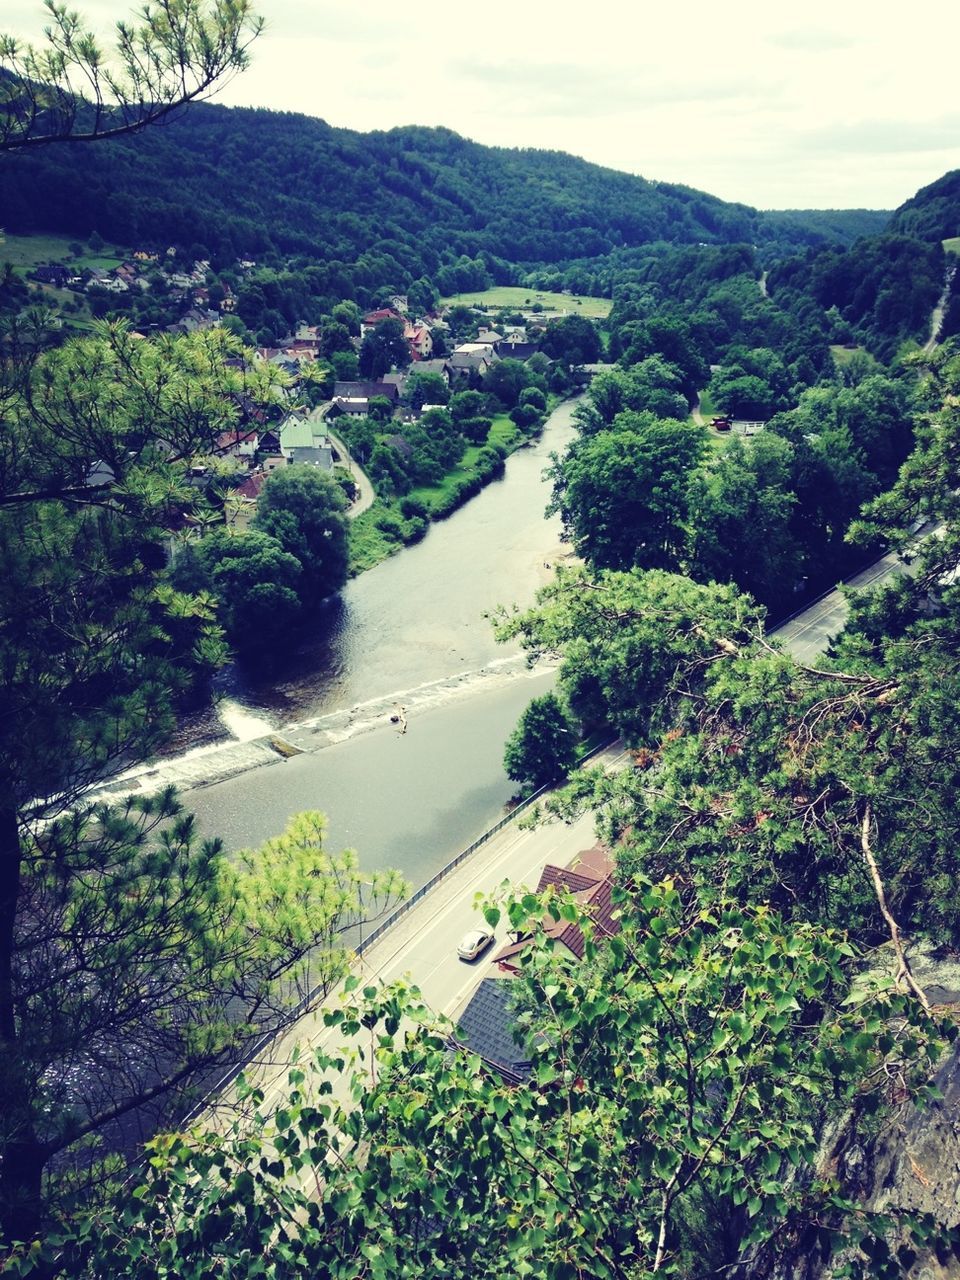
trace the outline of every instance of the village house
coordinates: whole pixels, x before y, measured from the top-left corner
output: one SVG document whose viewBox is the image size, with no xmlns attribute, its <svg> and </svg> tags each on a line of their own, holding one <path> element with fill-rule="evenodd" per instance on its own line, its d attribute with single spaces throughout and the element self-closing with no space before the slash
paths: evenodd
<svg viewBox="0 0 960 1280">
<path fill-rule="evenodd" d="M 307 419 L 297 414 L 291 414 L 281 425 L 279 434 L 281 453 L 288 463 L 314 465 L 327 472 L 333 469 L 333 448 L 321 422 Z"/>
<path fill-rule="evenodd" d="M 419 361 L 414 372 L 421 374 L 433 373 L 443 378 L 449 388 L 455 374 L 448 357 L 434 359 L 428 359 Z M 385 375 L 385 379 L 402 376 L 403 375 Z"/>
<path fill-rule="evenodd" d="M 224 508 L 225 521 L 228 527 L 241 531 L 247 530 L 256 514 L 258 500 L 268 474 L 263 471 L 255 471 L 245 478 L 241 484 L 231 491 Z"/>
<path fill-rule="evenodd" d="M 251 463 L 260 447 L 260 437 L 258 431 L 236 428 L 219 434 L 216 445 L 216 453 L 221 456 L 232 456 Z"/>
<path fill-rule="evenodd" d="M 65 287 L 70 277 L 70 271 L 66 266 L 59 264 L 45 264 L 36 266 L 30 274 L 30 278 L 40 283 L 51 285 L 61 288 Z"/>
<path fill-rule="evenodd" d="M 532 934 L 514 935 L 493 959 L 500 975 L 485 978 L 456 1018 L 456 1034 L 450 1038 L 452 1045 L 476 1054 L 508 1084 L 519 1084 L 530 1074 L 530 1056 L 515 1034 L 516 1012 L 513 981 L 520 969 L 519 956 L 530 943 Z M 542 894 L 552 888 L 570 894 L 592 919 L 596 938 L 614 936 L 620 932 L 619 916 L 612 904 L 614 866 L 610 851 L 601 844 L 579 854 L 569 868 L 547 864 L 541 874 L 536 893 Z M 565 920 L 555 921 L 549 915 L 544 921 L 545 932 L 553 941 L 554 949 L 574 960 L 583 960 L 586 942 L 578 925 Z"/>
<path fill-rule="evenodd" d="M 429 357 L 433 348 L 433 341 L 430 329 L 423 320 L 418 319 L 415 323 L 406 322 L 404 329 L 404 338 L 408 345 L 413 360 L 420 361 Z"/>
<path fill-rule="evenodd" d="M 384 380 L 371 382 L 351 381 L 335 381 L 333 393 L 333 410 L 338 413 L 344 413 L 354 416 L 364 416 L 368 414 L 370 401 L 381 396 L 389 401 L 392 410 L 396 407 L 400 392 L 396 383 Z"/>
<path fill-rule="evenodd" d="M 403 319 L 397 312 L 390 308 L 386 308 L 370 312 L 363 316 L 361 322 L 361 339 L 378 325 L 387 320 L 395 320 L 399 321 Z"/>
<path fill-rule="evenodd" d="M 458 348 L 447 359 L 451 372 L 451 386 L 461 386 L 472 381 L 481 380 L 498 359 L 492 348 L 485 345 L 473 350 Z"/>
</svg>

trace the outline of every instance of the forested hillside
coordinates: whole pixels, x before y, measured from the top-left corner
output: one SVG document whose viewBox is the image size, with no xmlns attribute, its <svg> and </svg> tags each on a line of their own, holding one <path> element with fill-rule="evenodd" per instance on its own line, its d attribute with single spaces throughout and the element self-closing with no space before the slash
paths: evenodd
<svg viewBox="0 0 960 1280">
<path fill-rule="evenodd" d="M 890 230 L 925 240 L 939 240 L 960 236 L 960 170 L 953 170 L 917 192 L 915 196 L 908 200 L 892 215 Z"/>
<path fill-rule="evenodd" d="M 404 284 L 426 274 L 445 292 L 513 279 L 518 265 L 561 265 L 659 241 L 680 244 L 744 242 L 788 247 L 820 243 L 848 243 L 858 234 L 881 229 L 887 215 L 868 211 L 767 214 L 678 185 L 650 181 L 556 152 L 483 147 L 445 129 L 410 127 L 365 135 L 298 114 L 204 106 L 142 137 L 107 142 L 92 151 L 59 147 L 13 157 L 0 174 L 0 203 L 7 232 L 53 231 L 85 236 L 95 231 L 116 243 L 196 246 L 198 256 L 225 263 L 241 256 L 305 254 L 332 264 L 358 262 Z M 457 259 L 484 259 L 466 271 Z"/>
</svg>

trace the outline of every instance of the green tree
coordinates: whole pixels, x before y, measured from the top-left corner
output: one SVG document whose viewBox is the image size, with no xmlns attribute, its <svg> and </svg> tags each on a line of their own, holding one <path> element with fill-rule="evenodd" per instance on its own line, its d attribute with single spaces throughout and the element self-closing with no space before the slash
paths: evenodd
<svg viewBox="0 0 960 1280">
<path fill-rule="evenodd" d="M 333 352 L 329 358 L 330 362 L 334 369 L 337 380 L 344 381 L 356 380 L 359 376 L 359 363 L 357 354 L 353 350 Z"/>
<path fill-rule="evenodd" d="M 300 562 L 273 538 L 255 530 L 235 534 L 221 528 L 185 548 L 178 559 L 173 576 L 176 584 L 194 593 L 204 590 L 216 596 L 219 604 L 218 615 L 231 646 L 241 654 L 266 654 L 282 646 L 300 618 L 302 607 L 298 589 L 302 571 Z"/>
<path fill-rule="evenodd" d="M 74 872 L 66 854 L 61 868 L 37 833 L 70 809 L 89 786 L 122 762 L 146 753 L 168 733 L 179 697 L 223 659 L 210 598 L 190 598 L 161 583 L 166 525 L 190 511 L 197 493 L 183 483 L 193 454 L 209 452 L 218 435 L 236 420 L 231 394 L 244 385 L 231 360 L 240 347 L 226 335 L 209 333 L 142 343 L 118 325 L 60 348 L 6 363 L 3 370 L 4 431 L 0 443 L 0 540 L 5 568 L 0 596 L 0 1051 L 0 1111 L 8 1119 L 12 1153 L 0 1153 L 1 1221 L 9 1235 L 14 1200 L 35 1215 L 37 1182 L 51 1136 L 37 1136 L 38 1107 L 50 1106 L 47 1122 L 55 1127 L 66 1121 L 50 1099 L 40 1103 L 38 1089 L 50 1045 L 60 1033 L 59 978 L 82 970 L 52 959 L 57 947 L 69 953 L 69 932 L 52 935 L 43 997 L 33 1004 L 38 971 L 25 961 L 37 937 L 37 921 L 71 888 Z M 45 1047 L 33 1049 L 46 1018 Z M 94 876 L 84 861 L 79 878 Z"/>
<path fill-rule="evenodd" d="M 575 764 L 577 735 L 574 723 L 561 702 L 553 692 L 531 700 L 505 747 L 504 767 L 508 777 L 533 790 L 563 778 Z"/>
<path fill-rule="evenodd" d="M 340 940 L 344 931 L 389 909 L 405 888 L 397 873 L 364 875 L 353 852 L 331 853 L 324 845 L 326 818 L 317 812 L 297 815 L 282 835 L 227 861 L 217 841 L 199 841 L 192 823 L 169 791 L 152 798 L 131 798 L 118 807 L 83 804 L 25 844 L 21 915 L 15 949 L 16 1050 L 3 1061 L 4 1106 L 0 1120 L 0 1226 L 3 1243 L 33 1239 L 41 1228 L 44 1194 L 59 1215 L 76 1209 L 67 1192 L 86 1194 L 110 1171 L 111 1127 L 129 1116 L 157 1124 L 174 1120 L 190 1088 L 208 1083 L 212 1067 L 234 1064 L 256 1037 L 279 1030 L 303 995 L 326 990 L 343 976 L 349 962 Z M 44 1186 L 44 1172 L 55 1160 L 56 1166 Z"/>
<path fill-rule="evenodd" d="M 577 440 L 553 469 L 554 488 L 551 510 L 558 511 L 578 553 L 600 568 L 675 566 L 682 553 L 689 479 L 705 450 L 705 434 L 700 428 L 626 412 L 615 418 L 613 429 Z"/>
<path fill-rule="evenodd" d="M 415 410 L 421 409 L 424 404 L 439 405 L 447 405 L 451 397 L 449 387 L 444 377 L 435 373 L 421 373 L 414 371 L 408 377 L 404 386 L 403 399 Z"/>
<path fill-rule="evenodd" d="M 43 46 L 30 45 L 10 36 L 0 36 L 0 150 L 22 149 L 62 141 L 88 141 L 131 133 L 167 117 L 187 103 L 202 99 L 248 63 L 248 48 L 263 26 L 245 0 L 159 0 L 137 17 L 137 24 L 118 22 L 113 49 L 105 51 L 77 13 L 51 0 L 44 0 L 50 19 Z"/>
<path fill-rule="evenodd" d="M 548 324 L 540 342 L 540 348 L 546 355 L 567 365 L 580 365 L 597 361 L 602 353 L 602 345 L 598 331 L 594 323 L 579 315 L 571 314 Z"/>
<path fill-rule="evenodd" d="M 332 477 L 312 467 L 301 465 L 275 470 L 261 492 L 253 528 L 276 539 L 282 549 L 295 557 L 301 564 L 300 597 L 308 605 L 313 605 L 340 590 L 347 578 L 348 563 L 346 501 L 340 487 Z"/>
<path fill-rule="evenodd" d="M 457 1044 L 455 1029 L 438 1020 L 404 989 L 368 990 L 362 1003 L 326 1014 L 347 1038 L 344 1051 L 318 1055 L 318 1069 L 342 1071 L 361 1028 L 376 1036 L 372 1062 L 354 1071 L 347 1103 L 319 1093 L 310 1074 L 296 1066 L 285 1106 L 223 1136 L 158 1139 L 137 1191 L 66 1254 L 74 1274 L 137 1275 L 146 1255 L 156 1279 L 198 1280 L 212 1268 L 243 1269 L 254 1256 L 266 1277 L 376 1277 L 579 1276 L 624 1280 L 653 1275 L 677 1277 L 733 1265 L 746 1248 L 770 1266 L 782 1244 L 813 1228 L 822 1244 L 861 1260 L 893 1259 L 883 1239 L 891 1218 L 860 1212 L 818 1168 L 818 1125 L 853 1107 L 876 1112 L 889 1071 L 920 1101 L 927 1062 L 936 1055 L 938 1027 L 915 1001 L 881 986 L 850 997 L 845 968 L 851 950 L 841 936 L 787 923 L 766 908 L 701 910 L 670 885 L 640 884 L 616 897 L 622 931 L 608 939 L 572 899 L 511 898 L 504 904 L 511 928 L 532 935 L 515 982 L 520 1028 L 532 1062 L 530 1079 L 508 1085 Z M 554 920 L 579 926 L 586 938 L 584 962 L 565 961 L 544 934 Z M 690 1246 L 687 1225 L 707 1209 L 715 1227 L 710 1256 Z"/>
<path fill-rule="evenodd" d="M 542 386 L 542 380 L 534 374 L 520 361 L 508 358 L 498 362 L 489 370 L 484 380 L 483 389 L 485 393 L 497 398 L 505 410 L 509 410 L 518 404 L 522 391 L 529 386 Z"/>
<path fill-rule="evenodd" d="M 385 319 L 364 336 L 359 353 L 359 371 L 362 378 L 375 380 L 381 378 L 383 374 L 390 372 L 393 368 L 404 369 L 410 364 L 411 358 L 409 349 L 403 335 L 403 322 L 396 319 Z"/>
<path fill-rule="evenodd" d="M 701 581 L 733 582 L 768 607 L 782 612 L 794 598 L 794 589 L 804 573 L 801 548 L 790 525 L 795 498 L 791 490 L 793 451 L 786 441 L 765 431 L 746 443 L 735 438 L 713 464 L 694 475 L 689 492 L 689 528 L 686 559 L 690 575 Z"/>
<path fill-rule="evenodd" d="M 485 444 L 493 420 L 487 415 L 486 404 L 486 397 L 478 391 L 468 390 L 455 393 L 450 397 L 448 407 L 456 427 L 469 442 L 475 444 Z"/>
</svg>

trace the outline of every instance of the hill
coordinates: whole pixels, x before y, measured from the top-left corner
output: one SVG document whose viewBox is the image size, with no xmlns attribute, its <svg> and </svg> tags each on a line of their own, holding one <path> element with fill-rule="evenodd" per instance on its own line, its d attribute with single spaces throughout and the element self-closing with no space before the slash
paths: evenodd
<svg viewBox="0 0 960 1280">
<path fill-rule="evenodd" d="M 93 148 L 52 148 L 10 157 L 0 171 L 0 200 L 5 228 L 12 233 L 100 234 L 114 243 L 196 246 L 198 256 L 224 263 L 238 257 L 300 256 L 360 266 L 360 275 L 405 284 L 425 276 L 443 293 L 517 282 L 517 269 L 593 260 L 651 243 L 780 245 L 848 244 L 860 233 L 879 230 L 887 215 L 867 211 L 766 214 L 680 185 L 658 182 L 598 166 L 564 153 L 485 147 L 440 128 L 411 127 L 363 134 L 300 115 L 203 104 L 162 128 Z"/>
<path fill-rule="evenodd" d="M 890 221 L 890 230 L 926 241 L 940 241 L 960 236 L 960 170 L 953 170 L 920 190 L 895 211 Z"/>
</svg>

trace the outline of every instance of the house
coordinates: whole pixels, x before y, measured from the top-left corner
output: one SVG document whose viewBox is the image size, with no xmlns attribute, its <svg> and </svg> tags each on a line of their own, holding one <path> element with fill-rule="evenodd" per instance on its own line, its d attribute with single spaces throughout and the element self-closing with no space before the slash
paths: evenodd
<svg viewBox="0 0 960 1280">
<path fill-rule="evenodd" d="M 399 388 L 395 382 L 383 380 L 379 381 L 338 381 L 334 383 L 333 399 L 363 400 L 368 401 L 375 397 L 384 397 L 390 401 L 391 406 L 395 406 L 399 398 Z"/>
<path fill-rule="evenodd" d="M 216 444 L 216 453 L 222 456 L 233 456 L 241 459 L 252 460 L 260 446 L 260 437 L 257 431 L 236 428 L 219 434 Z"/>
<path fill-rule="evenodd" d="M 401 295 L 397 294 L 390 297 L 390 307 L 396 312 L 401 315 L 406 315 L 408 308 L 408 299 L 407 295 Z"/>
<path fill-rule="evenodd" d="M 414 323 L 406 322 L 403 336 L 409 347 L 412 359 L 419 361 L 429 357 L 433 348 L 433 341 L 430 329 L 422 320 L 418 320 Z"/>
<path fill-rule="evenodd" d="M 325 471 L 333 470 L 333 454 L 331 442 L 325 433 L 322 423 L 292 414 L 280 426 L 280 449 L 283 456 L 290 463 L 313 465 Z"/>
<path fill-rule="evenodd" d="M 504 340 L 504 336 L 495 330 L 483 328 L 479 330 L 476 340 L 478 344 L 490 345 L 496 350 L 499 344 Z"/>
<path fill-rule="evenodd" d="M 37 266 L 30 274 L 30 278 L 40 283 L 62 288 L 67 284 L 71 273 L 67 267 L 57 264 L 46 264 Z"/>
<path fill-rule="evenodd" d="M 448 357 L 437 359 L 426 359 L 418 362 L 415 372 L 419 374 L 433 373 L 443 378 L 449 387 L 455 374 Z M 394 377 L 401 377 L 405 375 L 385 375 L 384 380 Z"/>
<path fill-rule="evenodd" d="M 536 892 L 541 894 L 551 887 L 570 893 L 593 919 L 597 933 L 611 936 L 620 932 L 620 923 L 612 905 L 613 865 L 608 849 L 601 844 L 581 853 L 572 866 L 563 868 L 548 864 L 543 868 Z M 584 937 L 578 926 L 568 921 L 554 921 L 548 918 L 545 922 L 545 931 L 557 947 L 578 960 L 584 956 Z M 516 958 L 530 940 L 530 934 L 510 942 L 495 955 L 494 962 L 504 972 L 517 972 L 519 967 Z"/>
<path fill-rule="evenodd" d="M 520 1084 L 529 1076 L 532 1063 L 527 1053 L 514 1035 L 515 1010 L 513 984 L 508 978 L 489 977 L 484 979 L 458 1018 L 456 1033 L 452 1039 L 454 1046 L 476 1054 L 509 1084 Z"/>
<path fill-rule="evenodd" d="M 538 351 L 537 344 L 531 342 L 525 343 L 516 343 L 509 346 L 501 346 L 499 353 L 503 358 L 507 358 L 525 362 Z"/>
<path fill-rule="evenodd" d="M 316 339 L 293 338 L 284 344 L 284 350 L 291 356 L 297 359 L 300 364 L 314 362 L 319 356 L 319 344 Z"/>
<path fill-rule="evenodd" d="M 218 312 L 192 307 L 175 323 L 167 326 L 167 331 L 174 333 L 191 333 L 208 329 L 220 324 L 220 316 Z"/>
<path fill-rule="evenodd" d="M 403 317 L 391 308 L 383 308 L 366 314 L 361 320 L 360 333 L 361 339 L 386 320 L 402 321 Z"/>
<path fill-rule="evenodd" d="M 458 386 L 482 379 L 497 360 L 492 348 L 485 346 L 479 351 L 464 351 L 459 349 L 447 358 L 451 373 L 451 386 Z"/>
<path fill-rule="evenodd" d="M 260 432 L 259 447 L 259 451 L 261 455 L 281 455 L 280 435 L 278 431 L 271 429 Z"/>
<path fill-rule="evenodd" d="M 224 508 L 225 519 L 228 526 L 238 530 L 247 529 L 256 513 L 257 502 L 268 474 L 259 470 L 246 477 L 242 483 L 230 493 Z"/>
<path fill-rule="evenodd" d="M 512 994 L 512 980 L 519 971 L 518 955 L 532 940 L 529 935 L 514 936 L 493 959 L 501 974 L 485 978 L 456 1018 L 456 1032 L 450 1039 L 451 1046 L 475 1053 L 508 1084 L 519 1084 L 529 1075 L 531 1066 L 528 1050 L 517 1040 L 514 1030 L 516 1009 Z M 570 867 L 544 866 L 536 891 L 541 894 L 552 887 L 571 894 L 593 918 L 597 936 L 612 936 L 620 932 L 619 914 L 612 905 L 613 863 L 608 848 L 599 844 L 579 854 Z M 554 940 L 554 947 L 576 960 L 583 959 L 585 948 L 584 936 L 576 924 L 563 920 L 555 922 L 548 916 L 544 922 L 545 932 Z"/>
</svg>

